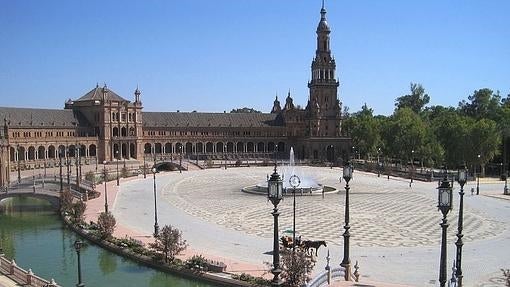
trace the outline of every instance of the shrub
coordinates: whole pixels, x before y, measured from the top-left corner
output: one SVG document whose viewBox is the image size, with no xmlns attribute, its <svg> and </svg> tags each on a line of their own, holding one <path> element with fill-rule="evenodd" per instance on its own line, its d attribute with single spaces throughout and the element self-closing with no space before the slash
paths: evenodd
<svg viewBox="0 0 510 287">
<path fill-rule="evenodd" d="M 61 206 L 61 210 L 62 212 L 71 213 L 73 208 L 73 200 L 74 198 L 68 187 L 63 190 Z"/>
<path fill-rule="evenodd" d="M 77 201 L 77 202 L 71 205 L 71 210 L 72 222 L 74 222 L 76 224 L 80 224 L 84 222 L 84 213 L 86 208 L 86 204 L 82 201 Z"/>
<path fill-rule="evenodd" d="M 189 269 L 196 270 L 203 272 L 206 272 L 208 269 L 208 264 L 207 259 L 202 256 L 203 255 L 195 255 L 185 261 L 184 265 Z"/>
<path fill-rule="evenodd" d="M 111 237 L 115 229 L 116 223 L 116 221 L 113 215 L 109 212 L 102 212 L 99 216 L 98 218 L 97 227 L 100 235 L 102 239 L 106 239 Z"/>
<path fill-rule="evenodd" d="M 307 256 L 305 252 L 301 251 L 297 251 L 293 252 L 291 250 L 287 250 L 281 253 L 281 265 L 282 271 L 281 276 L 284 281 L 284 286 L 300 286 L 305 285 L 313 269 L 314 265 L 311 260 L 311 258 Z"/>
<path fill-rule="evenodd" d="M 161 230 L 158 236 L 155 238 L 155 242 L 150 244 L 150 248 L 156 252 L 162 254 L 165 262 L 173 261 L 176 255 L 185 250 L 187 246 L 186 240 L 182 240 L 182 232 L 176 228 L 171 226 L 165 225 Z"/>
<path fill-rule="evenodd" d="M 95 183 L 96 181 L 96 177 L 94 172 L 92 171 L 88 171 L 85 175 L 85 180 Z"/>
<path fill-rule="evenodd" d="M 120 177 L 125 178 L 129 177 L 128 176 L 128 171 L 127 167 L 123 167 L 120 172 Z"/>
<path fill-rule="evenodd" d="M 237 274 L 232 275 L 232 277 L 233 279 L 247 282 L 258 285 L 266 286 L 270 286 L 271 282 L 270 280 L 265 279 L 261 277 L 256 277 L 249 274 L 243 273 L 239 275 Z"/>
<path fill-rule="evenodd" d="M 502 271 L 505 278 L 505 285 L 509 287 L 510 287 L 510 269 L 501 269 L 501 271 Z"/>
</svg>

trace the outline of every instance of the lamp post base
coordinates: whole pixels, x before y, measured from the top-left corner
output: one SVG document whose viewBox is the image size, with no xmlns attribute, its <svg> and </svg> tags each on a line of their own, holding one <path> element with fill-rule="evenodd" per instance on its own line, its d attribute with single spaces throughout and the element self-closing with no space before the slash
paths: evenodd
<svg viewBox="0 0 510 287">
<path fill-rule="evenodd" d="M 340 266 L 345 268 L 345 281 L 350 281 L 352 280 L 351 271 L 351 264 L 350 262 L 348 263 L 341 263 Z"/>
</svg>

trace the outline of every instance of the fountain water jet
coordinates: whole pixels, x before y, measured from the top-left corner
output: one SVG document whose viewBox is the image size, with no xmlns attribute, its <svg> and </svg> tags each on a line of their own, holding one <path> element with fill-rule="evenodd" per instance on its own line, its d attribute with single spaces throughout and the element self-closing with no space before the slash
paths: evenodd
<svg viewBox="0 0 510 287">
<path fill-rule="evenodd" d="M 326 187 L 319 184 L 312 178 L 308 176 L 304 175 L 303 170 L 298 167 L 295 163 L 295 159 L 293 147 L 291 147 L 289 157 L 289 161 L 288 165 L 283 165 L 277 168 L 278 169 L 278 173 L 282 175 L 283 179 L 284 195 L 292 195 L 292 187 L 289 180 L 292 175 L 297 175 L 300 179 L 300 185 L 296 189 L 296 194 L 312 194 L 310 195 L 319 194 L 323 194 L 323 192 L 331 192 L 337 190 L 331 187 Z M 263 182 L 255 185 L 246 187 L 241 190 L 249 193 L 254 193 L 263 195 L 267 195 L 267 182 Z"/>
</svg>

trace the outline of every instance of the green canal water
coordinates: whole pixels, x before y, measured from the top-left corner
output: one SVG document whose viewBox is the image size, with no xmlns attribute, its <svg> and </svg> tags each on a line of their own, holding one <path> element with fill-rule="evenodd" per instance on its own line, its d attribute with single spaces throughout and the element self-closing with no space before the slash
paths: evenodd
<svg viewBox="0 0 510 287">
<path fill-rule="evenodd" d="M 76 286 L 77 281 L 77 256 L 72 243 L 78 238 L 74 233 L 66 229 L 58 216 L 47 202 L 30 198 L 10 198 L 0 202 L 0 245 L 7 257 L 15 259 L 18 266 L 32 269 L 34 273 L 46 279 L 54 278 L 59 285 L 66 287 Z M 153 287 L 174 286 L 197 287 L 216 286 L 210 284 L 177 277 L 151 269 L 116 255 L 87 242 L 81 253 L 82 271 L 83 281 L 86 286 L 104 286 L 113 287 L 120 286 Z"/>
</svg>

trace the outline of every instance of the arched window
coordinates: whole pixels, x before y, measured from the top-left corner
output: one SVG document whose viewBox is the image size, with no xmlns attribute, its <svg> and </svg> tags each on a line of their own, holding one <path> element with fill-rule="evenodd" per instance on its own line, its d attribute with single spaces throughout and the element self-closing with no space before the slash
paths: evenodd
<svg viewBox="0 0 510 287">
<path fill-rule="evenodd" d="M 118 127 L 114 127 L 113 130 L 113 137 L 118 137 L 119 135 L 119 131 Z"/>
</svg>

